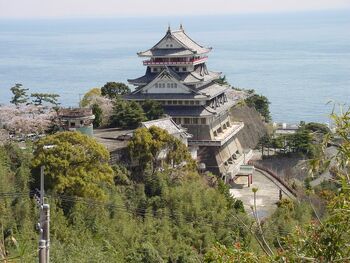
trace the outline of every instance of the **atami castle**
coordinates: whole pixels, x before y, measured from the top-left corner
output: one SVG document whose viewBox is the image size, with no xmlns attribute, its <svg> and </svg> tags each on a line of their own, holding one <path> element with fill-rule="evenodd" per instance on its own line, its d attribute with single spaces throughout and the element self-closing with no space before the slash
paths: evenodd
<svg viewBox="0 0 350 263">
<path fill-rule="evenodd" d="M 169 27 L 165 35 L 158 43 L 148 50 L 138 53 L 139 57 L 145 58 L 143 65 L 147 67 L 145 75 L 135 79 L 127 80 L 132 84 L 136 86 L 136 90 L 124 98 L 137 101 L 155 100 L 162 104 L 165 112 L 179 125 L 187 129 L 188 133 L 192 134 L 192 138 L 188 138 L 188 144 L 191 150 L 197 149 L 198 161 L 206 165 L 206 169 L 216 174 L 229 177 L 238 173 L 241 165 L 247 162 L 251 155 L 251 151 L 247 152 L 242 147 L 236 136 L 244 126 L 244 122 L 232 122 L 230 110 L 242 98 L 242 94 L 234 90 L 228 85 L 221 85 L 218 81 L 222 73 L 211 71 L 205 66 L 211 49 L 200 45 L 190 38 L 185 32 L 181 25 L 179 30 L 171 31 Z"/>
</svg>

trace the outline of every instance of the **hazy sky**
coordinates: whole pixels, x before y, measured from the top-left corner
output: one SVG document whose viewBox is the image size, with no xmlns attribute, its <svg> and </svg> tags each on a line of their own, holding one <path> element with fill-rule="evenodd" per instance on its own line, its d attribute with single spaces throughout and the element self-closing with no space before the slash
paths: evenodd
<svg viewBox="0 0 350 263">
<path fill-rule="evenodd" d="M 174 1 L 166 0 L 0 0 L 0 18 L 46 18 L 71 17 L 130 16 L 141 15 L 145 16 L 174 15 L 207 14 L 216 14 L 268 12 L 301 11 L 339 9 L 350 9 L 350 0 L 172 0 Z"/>
</svg>

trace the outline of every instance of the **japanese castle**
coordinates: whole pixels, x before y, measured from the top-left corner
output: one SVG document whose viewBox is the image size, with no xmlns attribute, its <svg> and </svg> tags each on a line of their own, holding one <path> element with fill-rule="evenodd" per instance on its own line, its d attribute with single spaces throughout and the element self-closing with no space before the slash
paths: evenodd
<svg viewBox="0 0 350 263">
<path fill-rule="evenodd" d="M 221 72 L 210 71 L 206 65 L 208 54 L 212 49 L 200 45 L 193 40 L 185 33 L 184 29 L 181 24 L 179 30 L 171 31 L 170 26 L 164 37 L 150 49 L 137 53 L 139 57 L 144 58 L 143 64 L 146 68 L 145 75 L 135 79 L 129 79 L 128 82 L 136 87 L 135 91 L 125 96 L 125 99 L 134 101 L 155 100 L 162 104 L 165 113 L 173 119 L 177 125 L 181 125 L 192 137 L 188 139 L 188 145 L 192 153 L 196 150 L 198 163 L 205 163 L 206 169 L 227 179 L 231 178 L 239 172 L 241 165 L 247 163 L 251 155 L 251 151 L 247 152 L 242 148 L 237 135 L 244 127 L 244 123 L 231 121 L 230 109 L 242 99 L 242 94 L 234 90 L 228 85 L 219 84 Z"/>
</svg>

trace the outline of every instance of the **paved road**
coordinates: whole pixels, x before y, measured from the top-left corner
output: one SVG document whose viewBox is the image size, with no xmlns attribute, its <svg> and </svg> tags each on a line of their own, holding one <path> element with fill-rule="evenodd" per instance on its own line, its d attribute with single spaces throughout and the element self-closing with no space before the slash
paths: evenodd
<svg viewBox="0 0 350 263">
<path fill-rule="evenodd" d="M 257 209 L 259 217 L 262 218 L 269 216 L 277 208 L 276 204 L 279 200 L 279 191 L 281 188 L 283 192 L 283 198 L 294 198 L 291 194 L 287 195 L 288 191 L 279 183 L 264 172 L 259 170 L 255 170 L 253 174 L 253 183 L 248 189 L 247 181 L 247 177 L 241 177 L 237 179 L 233 185 L 231 185 L 230 190 L 231 195 L 236 198 L 242 200 L 247 213 L 252 213 L 251 207 L 254 203 L 254 196 L 252 190 L 253 187 L 258 188 L 257 196 L 256 201 L 257 205 Z"/>
</svg>

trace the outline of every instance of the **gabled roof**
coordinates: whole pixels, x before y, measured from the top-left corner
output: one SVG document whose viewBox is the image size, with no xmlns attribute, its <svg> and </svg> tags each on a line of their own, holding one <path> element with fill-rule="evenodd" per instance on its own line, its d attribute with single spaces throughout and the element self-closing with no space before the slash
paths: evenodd
<svg viewBox="0 0 350 263">
<path fill-rule="evenodd" d="M 141 124 L 142 126 L 147 128 L 148 129 L 153 126 L 166 130 L 168 133 L 172 135 L 181 134 L 185 135 L 185 137 L 189 138 L 193 137 L 190 134 L 186 133 L 187 132 L 178 125 L 169 117 L 166 118 L 158 119 L 150 121 L 142 122 Z"/>
<path fill-rule="evenodd" d="M 150 69 L 147 69 L 146 74 L 142 77 L 132 80 L 127 80 L 132 84 L 146 85 L 124 96 L 124 98 L 129 99 L 164 99 L 169 98 L 169 94 L 150 94 L 142 92 L 150 83 L 156 81 L 157 78 L 161 78 L 165 74 L 172 78 L 179 83 L 181 83 L 191 92 L 184 94 L 172 94 L 171 97 L 175 99 L 202 99 L 215 97 L 222 93 L 226 91 L 229 87 L 225 85 L 220 85 L 213 81 L 220 73 L 207 74 L 205 79 L 201 76 L 197 77 L 193 76 L 193 72 L 187 73 L 181 73 L 175 72 L 171 67 L 166 67 L 159 73 L 151 73 Z M 204 81 L 208 80 L 207 84 L 204 85 L 198 88 L 193 88 L 192 86 L 188 86 L 189 83 Z"/>
<path fill-rule="evenodd" d="M 186 85 L 195 84 L 202 82 L 204 84 L 220 77 L 221 73 L 222 72 L 215 72 L 207 70 L 205 64 L 195 65 L 196 69 L 192 72 L 176 72 L 172 69 L 170 67 L 168 68 L 171 73 L 171 75 L 181 82 Z M 151 71 L 149 67 L 148 67 L 144 76 L 134 79 L 128 79 L 128 83 L 135 85 L 146 85 L 150 82 L 154 80 L 160 73 L 156 72 L 157 73 L 151 72 Z"/>
<path fill-rule="evenodd" d="M 197 90 L 193 89 L 192 87 L 188 86 L 181 82 L 181 76 L 179 76 L 179 74 L 169 67 L 165 67 L 162 71 L 154 76 L 153 77 L 153 73 L 150 74 L 150 70 L 149 69 L 146 71 L 146 75 L 140 78 L 133 80 L 127 80 L 132 84 L 146 85 L 136 90 L 129 95 L 133 95 L 142 92 L 146 87 L 152 84 L 152 82 L 154 82 L 158 80 L 156 79 L 163 77 L 164 75 L 174 79 L 172 80 L 185 88 L 195 94 L 198 94 Z M 148 79 L 152 80 L 144 83 L 140 83 L 141 81 L 145 81 Z M 149 75 L 148 77 L 147 75 L 147 71 Z"/>
<path fill-rule="evenodd" d="M 197 55 L 204 54 L 210 52 L 211 48 L 207 48 L 200 45 L 189 37 L 184 31 L 181 25 L 180 30 L 171 31 L 169 26 L 165 36 L 155 45 L 150 49 L 143 52 L 139 52 L 138 55 L 147 57 L 154 56 L 184 56 Z M 182 48 L 161 48 L 157 46 L 165 39 L 170 39 L 174 41 L 179 44 Z"/>
</svg>

